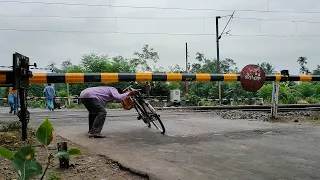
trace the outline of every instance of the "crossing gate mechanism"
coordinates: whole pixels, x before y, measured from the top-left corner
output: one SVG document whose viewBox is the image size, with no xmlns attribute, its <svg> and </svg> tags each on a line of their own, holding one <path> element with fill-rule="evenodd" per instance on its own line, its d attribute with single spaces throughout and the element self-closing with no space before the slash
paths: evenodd
<svg viewBox="0 0 320 180">
<path fill-rule="evenodd" d="M 13 72 L 12 85 L 14 90 L 18 90 L 19 95 L 20 99 L 20 109 L 17 114 L 18 117 L 21 122 L 22 134 L 22 139 L 24 142 L 27 138 L 27 125 L 29 121 L 30 117 L 30 113 L 27 109 L 26 100 L 27 93 L 29 88 L 29 80 L 32 76 L 32 73 L 29 68 L 30 66 L 29 62 L 29 58 L 21 54 L 17 53 L 16 53 L 14 54 L 13 55 Z M 33 65 L 36 67 L 36 64 Z"/>
</svg>

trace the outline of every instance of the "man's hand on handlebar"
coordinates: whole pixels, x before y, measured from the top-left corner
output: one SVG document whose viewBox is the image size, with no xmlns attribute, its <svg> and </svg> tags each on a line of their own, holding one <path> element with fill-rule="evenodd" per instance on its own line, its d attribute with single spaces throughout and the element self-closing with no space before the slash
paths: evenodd
<svg viewBox="0 0 320 180">
<path fill-rule="evenodd" d="M 129 96 L 135 96 L 137 92 L 138 91 L 130 91 L 128 95 Z"/>
</svg>

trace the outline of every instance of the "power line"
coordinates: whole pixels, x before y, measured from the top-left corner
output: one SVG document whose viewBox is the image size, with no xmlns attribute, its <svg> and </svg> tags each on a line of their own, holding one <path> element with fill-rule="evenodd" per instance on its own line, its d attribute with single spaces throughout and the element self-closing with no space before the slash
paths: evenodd
<svg viewBox="0 0 320 180">
<path fill-rule="evenodd" d="M 224 9 L 204 8 L 192 8 L 172 7 L 166 7 L 146 6 L 139 6 L 123 5 L 119 5 L 99 4 L 95 4 L 77 3 L 73 3 L 55 2 L 51 2 L 33 1 L 29 1 L 9 0 L 2 0 L 0 3 L 9 3 L 30 4 L 35 4 L 52 5 L 56 5 L 75 6 L 102 7 L 123 8 L 147 9 L 151 9 L 170 10 L 181 10 L 202 11 L 223 11 L 228 12 L 232 11 L 243 12 L 249 12 L 270 13 L 293 13 L 314 14 L 320 14 L 320 11 L 291 11 L 285 10 L 283 11 L 269 10 L 269 8 L 266 10 L 243 9 Z"/>
<path fill-rule="evenodd" d="M 123 34 L 142 35 L 176 35 L 199 36 L 211 36 L 216 34 L 212 34 L 208 33 L 209 34 L 202 33 L 174 33 L 156 32 L 126 32 L 102 31 L 84 31 L 66 30 L 58 30 L 40 29 L 25 29 L 7 28 L 0 28 L 0 31 L 13 31 L 32 32 L 40 32 L 59 33 L 79 33 L 98 34 Z"/>
<path fill-rule="evenodd" d="M 138 17 L 110 16 L 70 16 L 50 15 L 16 15 L 0 14 L 0 18 L 57 18 L 84 19 L 137 19 L 156 20 L 177 20 L 181 19 L 185 20 L 194 19 L 204 20 L 209 19 L 214 19 L 214 17 Z M 315 21 L 295 20 L 291 20 L 271 19 L 258 18 L 244 17 L 232 17 L 235 19 L 251 20 L 264 21 L 268 21 L 285 22 L 289 22 L 306 23 L 310 23 L 319 24 L 320 22 L 320 21 Z M 232 15 L 228 15 L 226 16 L 220 16 L 223 17 L 228 17 Z"/>
<path fill-rule="evenodd" d="M 284 38 L 320 38 L 320 35 L 270 35 L 264 34 L 266 35 L 260 34 L 261 35 L 257 34 L 241 34 L 243 35 L 237 34 L 229 34 L 231 35 L 227 35 L 223 37 L 229 37 L 227 36 L 233 37 L 231 36 L 238 37 L 260 37 L 262 38 L 267 37 Z"/>
<path fill-rule="evenodd" d="M 305 23 L 312 23 L 319 24 L 320 22 L 320 21 L 312 21 L 296 20 L 289 20 L 273 19 L 269 19 L 259 18 L 255 18 L 239 17 L 234 17 L 234 19 L 238 19 L 251 20 L 266 21 L 271 21 L 286 22 L 290 22 Z"/>
<path fill-rule="evenodd" d="M 124 17 L 118 16 L 120 17 L 114 16 L 69 16 L 51 15 L 14 15 L 0 14 L 0 19 L 1 17 L 6 18 L 61 18 L 80 19 L 157 19 L 155 20 L 159 19 L 159 20 L 163 19 L 167 20 L 168 19 L 187 19 L 185 20 L 192 19 L 201 19 L 199 20 L 206 19 L 215 19 L 212 17 Z"/>
<path fill-rule="evenodd" d="M 79 33 L 100 34 L 118 34 L 139 35 L 168 35 L 187 36 L 213 36 L 216 34 L 212 33 L 175 33 L 155 32 L 121 32 L 101 31 L 79 31 L 59 30 L 38 29 L 1 29 L 0 27 L 0 31 L 11 31 L 32 32 L 38 32 L 59 33 Z M 320 35 L 270 35 L 264 34 L 266 35 L 252 34 L 228 34 L 223 37 L 269 37 L 290 38 L 320 38 Z"/>
</svg>

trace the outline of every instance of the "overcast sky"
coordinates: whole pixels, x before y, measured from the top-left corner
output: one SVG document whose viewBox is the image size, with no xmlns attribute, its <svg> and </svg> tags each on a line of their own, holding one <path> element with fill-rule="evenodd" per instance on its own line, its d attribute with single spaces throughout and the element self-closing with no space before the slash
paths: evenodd
<svg viewBox="0 0 320 180">
<path fill-rule="evenodd" d="M 81 0 L 50 1 L 33 0 L 39 2 L 51 2 L 101 4 L 117 6 L 154 7 L 171 7 L 183 9 L 151 9 L 123 7 L 67 5 L 61 5 L 13 2 L 4 2 L 0 1 L 0 65 L 12 65 L 12 53 L 18 52 L 30 57 L 32 62 L 36 62 L 39 67 L 44 67 L 53 61 L 58 64 L 70 58 L 74 64 L 78 63 L 83 54 L 88 53 L 108 54 L 110 56 L 120 55 L 131 58 L 134 51 L 139 51 L 144 44 L 148 44 L 158 52 L 160 57 L 159 65 L 166 67 L 178 64 L 185 68 L 185 43 L 188 42 L 190 61 L 194 62 L 196 52 L 204 53 L 206 57 L 216 58 L 215 27 L 215 16 L 231 15 L 232 11 L 226 11 L 204 10 L 205 9 L 236 10 L 234 18 L 227 29 L 233 36 L 224 35 L 221 40 L 220 47 L 220 59 L 231 58 L 235 60 L 239 68 L 243 68 L 246 64 L 255 63 L 270 62 L 278 69 L 289 69 L 293 75 L 299 72 L 299 66 L 296 61 L 300 55 L 308 58 L 308 68 L 313 69 L 320 63 L 319 58 L 320 23 L 291 22 L 295 21 L 319 21 L 320 13 L 287 13 L 239 11 L 243 10 L 296 11 L 305 12 L 320 11 L 320 1 L 316 0 L 198 0 L 96 0 L 87 1 Z M 116 18 L 64 18 L 69 16 L 94 17 L 129 17 L 132 19 Z M 238 18 L 256 18 L 286 20 L 290 21 L 263 21 Z M 228 16 L 220 20 L 220 33 L 228 20 Z M 55 32 L 14 31 L 12 30 L 50 30 Z M 40 18 L 22 17 L 20 16 L 61 16 L 53 18 L 44 17 Z M 319 36 L 317 37 L 286 37 L 295 35 L 300 36 Z M 144 18 L 168 18 L 166 19 L 142 19 Z M 266 37 L 257 37 L 257 35 L 269 35 Z M 190 34 L 188 35 L 167 35 L 174 34 Z M 151 33 L 169 33 L 157 35 Z M 58 31 L 70 31 L 68 32 L 56 32 Z M 189 10 L 194 9 L 202 9 L 202 10 Z"/>
</svg>

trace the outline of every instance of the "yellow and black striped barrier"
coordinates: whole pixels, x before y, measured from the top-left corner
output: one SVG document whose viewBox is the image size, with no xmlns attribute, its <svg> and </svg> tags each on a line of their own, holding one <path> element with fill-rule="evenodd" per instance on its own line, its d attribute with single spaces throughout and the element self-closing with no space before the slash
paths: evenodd
<svg viewBox="0 0 320 180">
<path fill-rule="evenodd" d="M 240 81 L 240 74 L 212 74 L 198 73 L 194 74 L 186 73 L 33 73 L 33 77 L 30 80 L 30 84 L 62 83 L 87 83 L 92 82 L 109 83 L 113 82 L 134 81 L 140 82 L 163 81 L 173 82 L 186 81 L 197 81 L 201 82 L 218 81 L 224 81 L 229 82 Z M 320 76 L 308 75 L 291 75 L 288 77 L 279 74 L 279 75 L 266 75 L 266 81 L 320 81 Z M 0 71 L 0 86 L 8 86 L 12 85 L 13 75 L 12 71 Z"/>
</svg>

